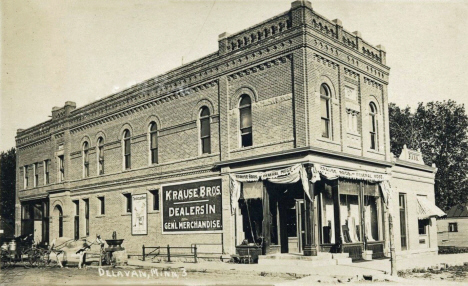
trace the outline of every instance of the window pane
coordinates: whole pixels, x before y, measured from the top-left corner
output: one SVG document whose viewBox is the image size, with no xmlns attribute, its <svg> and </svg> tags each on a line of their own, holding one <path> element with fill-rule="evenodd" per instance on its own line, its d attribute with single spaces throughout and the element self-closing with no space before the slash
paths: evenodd
<svg viewBox="0 0 468 286">
<path fill-rule="evenodd" d="M 251 100 L 249 96 L 245 95 L 243 95 L 239 105 L 240 107 L 248 105 L 251 105 Z"/>
<path fill-rule="evenodd" d="M 375 150 L 376 148 L 376 137 L 375 133 L 371 133 L 370 136 L 370 149 L 371 149 Z"/>
<path fill-rule="evenodd" d="M 157 133 L 155 132 L 153 133 L 151 133 L 151 149 L 157 148 Z"/>
<path fill-rule="evenodd" d="M 131 167 L 131 159 L 130 155 L 125 155 L 125 167 L 126 169 L 130 169 Z"/>
<path fill-rule="evenodd" d="M 201 128 L 201 137 L 211 136 L 210 135 L 210 125 L 209 118 L 205 118 L 207 119 L 202 119 L 200 120 Z"/>
<path fill-rule="evenodd" d="M 203 138 L 202 141 L 202 152 L 203 154 L 210 153 L 211 153 L 211 150 L 210 137 L 206 137 L 208 138 Z"/>
<path fill-rule="evenodd" d="M 322 119 L 322 137 L 327 138 L 329 138 L 329 121 L 326 119 Z"/>
<path fill-rule="evenodd" d="M 252 125 L 251 111 L 250 108 L 243 108 L 241 109 L 240 110 L 240 127 L 241 129 L 249 127 L 253 126 Z"/>
<path fill-rule="evenodd" d="M 150 127 L 150 131 L 153 132 L 153 131 L 157 131 L 157 125 L 153 122 Z"/>
<path fill-rule="evenodd" d="M 158 163 L 158 154 L 157 150 L 158 152 L 157 148 L 153 149 L 151 151 L 151 161 L 153 164 Z"/>
<path fill-rule="evenodd" d="M 241 136 L 242 143 L 242 147 L 246 147 L 251 146 L 253 145 L 252 138 L 252 133 L 246 133 Z"/>
<path fill-rule="evenodd" d="M 158 190 L 154 190 L 153 192 L 152 190 L 153 198 L 153 210 L 159 210 L 159 192 Z"/>
<path fill-rule="evenodd" d="M 210 115 L 209 110 L 207 107 L 202 107 L 201 114 L 200 112 L 200 117 L 208 116 Z"/>
<path fill-rule="evenodd" d="M 125 154 L 130 154 L 130 140 L 125 140 L 124 142 Z"/>
<path fill-rule="evenodd" d="M 321 117 L 324 118 L 329 118 L 329 110 L 328 99 L 324 98 L 321 98 Z"/>
</svg>

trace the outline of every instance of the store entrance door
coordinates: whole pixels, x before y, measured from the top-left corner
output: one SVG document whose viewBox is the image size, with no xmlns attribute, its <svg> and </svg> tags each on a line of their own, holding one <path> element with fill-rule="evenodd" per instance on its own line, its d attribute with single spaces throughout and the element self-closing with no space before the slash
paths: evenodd
<svg viewBox="0 0 468 286">
<path fill-rule="evenodd" d="M 287 226 L 288 230 L 288 253 L 301 253 L 303 252 L 305 237 L 305 207 L 303 199 L 297 199 L 294 206 L 288 213 L 288 222 Z"/>
</svg>

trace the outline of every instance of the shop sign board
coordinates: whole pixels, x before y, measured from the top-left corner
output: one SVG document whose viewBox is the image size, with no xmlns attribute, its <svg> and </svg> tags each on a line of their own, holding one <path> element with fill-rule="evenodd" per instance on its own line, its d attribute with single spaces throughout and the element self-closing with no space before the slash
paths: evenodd
<svg viewBox="0 0 468 286">
<path fill-rule="evenodd" d="M 162 198 L 162 232 L 165 234 L 182 233 L 211 232 L 221 232 L 223 228 L 222 221 L 222 180 L 219 178 L 183 182 L 182 183 L 163 185 L 161 194 Z"/>
<path fill-rule="evenodd" d="M 132 195 L 132 220 L 131 218 L 132 226 L 132 235 L 147 235 L 147 194 L 139 194 L 135 195 Z"/>
</svg>

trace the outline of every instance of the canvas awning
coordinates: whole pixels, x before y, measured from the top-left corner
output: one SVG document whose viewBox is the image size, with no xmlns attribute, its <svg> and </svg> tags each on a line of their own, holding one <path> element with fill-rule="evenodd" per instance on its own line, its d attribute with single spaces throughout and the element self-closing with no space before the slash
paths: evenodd
<svg viewBox="0 0 468 286">
<path fill-rule="evenodd" d="M 440 216 L 438 217 L 446 215 L 444 211 L 443 211 L 439 208 L 433 203 L 428 200 L 427 197 L 423 196 L 417 196 L 418 206 L 418 218 L 419 220 L 423 219 L 427 219 L 431 217 Z"/>
</svg>

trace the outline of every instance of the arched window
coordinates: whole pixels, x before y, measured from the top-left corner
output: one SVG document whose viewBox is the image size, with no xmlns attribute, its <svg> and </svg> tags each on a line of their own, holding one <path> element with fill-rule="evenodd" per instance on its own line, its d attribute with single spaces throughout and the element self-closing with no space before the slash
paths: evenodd
<svg viewBox="0 0 468 286">
<path fill-rule="evenodd" d="M 322 84 L 320 88 L 321 104 L 321 125 L 322 137 L 325 138 L 330 138 L 330 90 L 329 88 L 326 84 Z"/>
<path fill-rule="evenodd" d="M 207 154 L 211 153 L 211 145 L 210 118 L 210 113 L 209 109 L 205 106 L 200 109 L 199 118 L 200 124 L 199 122 L 200 130 L 200 135 L 201 153 L 203 154 Z"/>
<path fill-rule="evenodd" d="M 99 137 L 97 143 L 97 151 L 98 169 L 98 175 L 100 175 L 104 174 L 104 139 L 101 137 Z"/>
<path fill-rule="evenodd" d="M 151 164 L 157 164 L 158 162 L 158 142 L 157 125 L 155 122 L 151 122 L 149 127 L 149 131 L 150 151 L 150 160 Z"/>
<path fill-rule="evenodd" d="M 369 128 L 370 136 L 370 149 L 373 150 L 377 150 L 377 123 L 377 118 L 376 120 L 377 114 L 377 110 L 376 106 L 372 101 L 369 105 L 369 116 L 370 124 Z"/>
<path fill-rule="evenodd" d="M 88 142 L 84 142 L 83 145 L 83 177 L 89 177 L 89 146 Z"/>
<path fill-rule="evenodd" d="M 129 130 L 128 129 L 123 132 L 123 141 L 124 169 L 126 169 L 126 170 L 131 168 L 131 141 L 130 143 L 131 134 Z"/>
<path fill-rule="evenodd" d="M 247 95 L 243 94 L 241 97 L 239 105 L 239 116 L 241 140 L 241 147 L 247 147 L 253 145 L 252 130 L 252 126 L 251 103 L 251 98 Z"/>
</svg>

